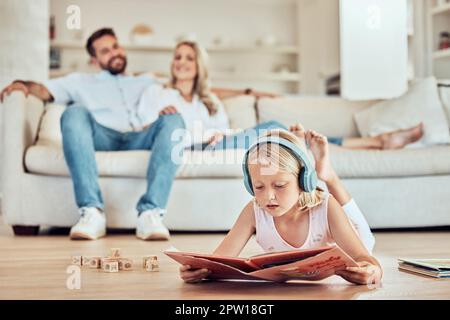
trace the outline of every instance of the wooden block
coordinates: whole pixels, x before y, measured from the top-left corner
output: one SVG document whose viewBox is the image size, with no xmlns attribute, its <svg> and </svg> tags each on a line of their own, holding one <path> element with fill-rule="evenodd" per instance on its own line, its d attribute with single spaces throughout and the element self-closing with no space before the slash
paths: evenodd
<svg viewBox="0 0 450 320">
<path fill-rule="evenodd" d="M 106 263 L 110 262 L 114 262 L 117 261 L 108 257 L 103 257 L 105 258 L 101 258 L 100 261 L 100 268 L 103 269 L 103 267 Z"/>
<path fill-rule="evenodd" d="M 100 259 L 100 261 L 101 265 L 102 265 L 109 262 L 118 262 L 118 261 L 117 257 L 116 259 L 108 257 L 104 257 Z"/>
<path fill-rule="evenodd" d="M 120 256 L 120 248 L 111 248 L 110 251 L 111 249 L 111 253 L 110 257 L 115 258 L 121 257 Z"/>
<path fill-rule="evenodd" d="M 90 268 L 94 268 L 98 269 L 101 268 L 101 258 L 99 257 L 92 257 L 91 259 L 90 257 L 90 262 L 89 266 Z"/>
<path fill-rule="evenodd" d="M 91 261 L 91 257 L 83 257 L 82 260 L 82 265 L 85 266 L 89 266 Z"/>
<path fill-rule="evenodd" d="M 72 264 L 81 266 L 82 265 L 83 257 L 81 256 L 72 256 Z"/>
<path fill-rule="evenodd" d="M 111 262 L 106 262 L 103 264 L 102 265 L 102 269 L 104 272 L 108 272 L 110 273 L 115 272 L 119 272 L 119 268 L 118 263 L 117 261 L 109 261 Z"/>
<path fill-rule="evenodd" d="M 145 268 L 147 272 L 157 272 L 159 271 L 159 267 L 158 262 L 155 258 L 154 260 L 148 260 L 147 259 Z"/>
<path fill-rule="evenodd" d="M 123 258 L 115 257 L 106 257 L 101 259 L 104 260 L 107 262 L 109 261 L 110 262 L 118 262 Z"/>
<path fill-rule="evenodd" d="M 143 268 L 146 268 L 147 264 L 147 261 L 156 261 L 157 264 L 157 256 L 155 255 L 151 255 L 143 257 Z"/>
<path fill-rule="evenodd" d="M 119 266 L 119 270 L 122 270 L 127 271 L 132 270 L 133 263 L 134 262 L 130 259 L 123 258 L 118 261 Z"/>
</svg>

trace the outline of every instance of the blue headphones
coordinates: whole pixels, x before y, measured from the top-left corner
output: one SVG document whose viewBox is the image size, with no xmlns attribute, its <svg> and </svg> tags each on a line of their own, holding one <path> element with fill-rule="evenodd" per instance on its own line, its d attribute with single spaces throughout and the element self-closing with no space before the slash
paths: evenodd
<svg viewBox="0 0 450 320">
<path fill-rule="evenodd" d="M 297 146 L 293 143 L 285 139 L 279 137 L 271 136 L 261 138 L 247 150 L 244 156 L 242 167 L 244 176 L 244 183 L 245 187 L 250 194 L 254 197 L 254 192 L 251 181 L 250 175 L 248 169 L 248 156 L 251 150 L 261 144 L 266 143 L 272 143 L 277 144 L 289 150 L 303 165 L 303 166 L 299 175 L 299 186 L 306 192 L 311 192 L 316 189 L 317 185 L 317 174 L 314 167 L 309 160 L 307 155 Z"/>
</svg>

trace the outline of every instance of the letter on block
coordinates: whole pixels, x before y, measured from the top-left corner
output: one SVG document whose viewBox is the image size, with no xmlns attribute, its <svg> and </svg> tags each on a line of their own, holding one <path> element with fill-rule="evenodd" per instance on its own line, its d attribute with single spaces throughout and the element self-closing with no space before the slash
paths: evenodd
<svg viewBox="0 0 450 320">
<path fill-rule="evenodd" d="M 118 263 L 117 261 L 108 261 L 110 262 L 105 262 L 102 266 L 103 271 L 111 273 L 114 272 L 119 272 L 119 268 Z"/>
<path fill-rule="evenodd" d="M 76 265 L 81 266 L 83 261 L 83 257 L 81 256 L 72 256 L 72 264 Z"/>
</svg>

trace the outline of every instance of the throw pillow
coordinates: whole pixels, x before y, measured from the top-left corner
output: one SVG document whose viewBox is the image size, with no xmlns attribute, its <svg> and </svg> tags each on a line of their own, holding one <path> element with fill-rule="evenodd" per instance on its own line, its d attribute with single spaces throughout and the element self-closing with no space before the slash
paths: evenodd
<svg viewBox="0 0 450 320">
<path fill-rule="evenodd" d="M 440 80 L 438 85 L 439 87 L 439 92 L 444 108 L 444 110 L 446 114 L 448 123 L 450 124 L 450 80 Z"/>
<path fill-rule="evenodd" d="M 255 126 L 257 123 L 255 107 L 255 97 L 250 95 L 243 95 L 235 97 L 222 100 L 224 107 L 229 119 L 230 124 L 230 128 L 235 129 L 246 129 Z"/>
<path fill-rule="evenodd" d="M 450 136 L 449 127 L 438 93 L 437 82 L 434 76 L 414 82 L 410 87 L 407 93 L 398 98 L 388 100 L 377 103 L 365 110 L 355 113 L 354 118 L 361 136 L 375 136 L 386 132 L 409 128 L 423 122 L 424 128 L 424 136 L 416 145 L 424 145 L 445 144 L 450 143 Z"/>
</svg>

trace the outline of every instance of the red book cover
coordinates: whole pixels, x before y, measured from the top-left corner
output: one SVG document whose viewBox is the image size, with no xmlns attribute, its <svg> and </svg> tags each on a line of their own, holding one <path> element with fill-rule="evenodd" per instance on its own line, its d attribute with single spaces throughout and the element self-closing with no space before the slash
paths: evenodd
<svg viewBox="0 0 450 320">
<path fill-rule="evenodd" d="M 336 271 L 344 269 L 349 266 L 358 266 L 355 261 L 337 246 L 331 246 L 313 249 L 286 251 L 259 255 L 248 258 L 230 257 L 216 255 L 173 251 L 165 251 L 164 253 L 181 264 L 189 265 L 194 269 L 206 268 L 212 272 L 208 278 L 211 279 L 236 279 L 259 280 L 275 281 L 279 282 L 297 279 L 298 280 L 320 280 L 328 277 L 334 275 Z"/>
</svg>

